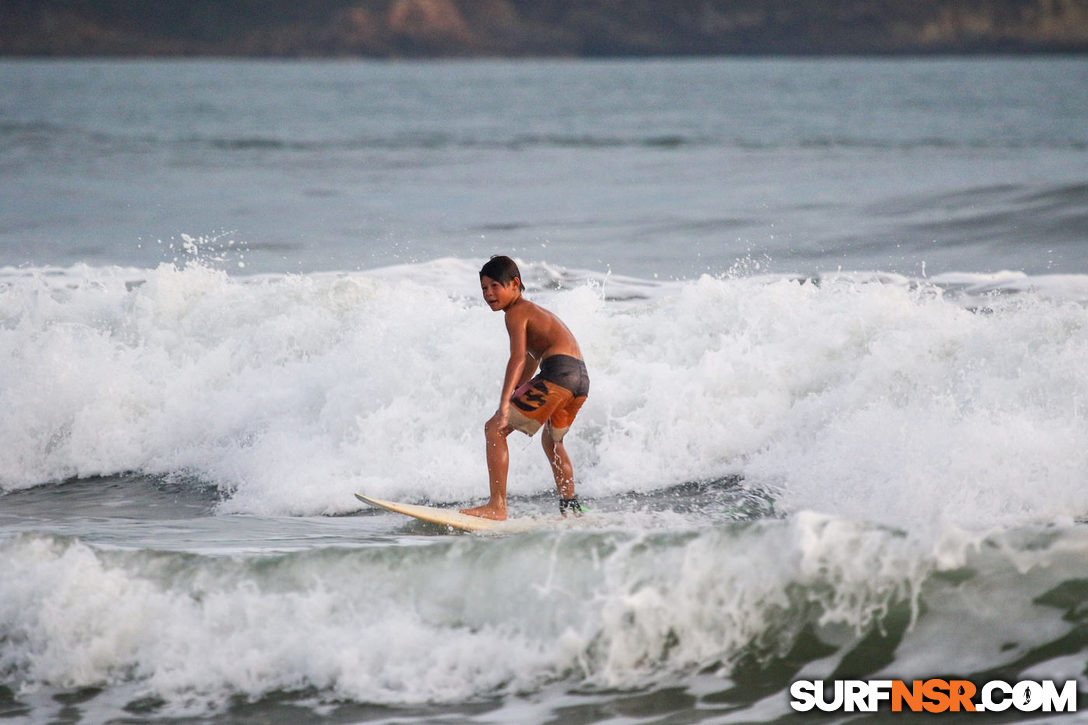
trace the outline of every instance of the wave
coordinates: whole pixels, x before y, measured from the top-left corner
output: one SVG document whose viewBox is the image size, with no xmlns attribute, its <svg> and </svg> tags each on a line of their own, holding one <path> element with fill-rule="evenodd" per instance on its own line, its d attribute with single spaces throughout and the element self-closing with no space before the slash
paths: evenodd
<svg viewBox="0 0 1088 725">
<path fill-rule="evenodd" d="M 833 149 L 887 151 L 962 150 L 1025 150 L 1082 152 L 1088 149 L 1088 143 L 1075 139 L 1013 140 L 998 138 L 977 139 L 935 138 L 889 139 L 841 136 L 833 137 L 821 136 L 775 139 L 732 137 L 716 137 L 680 133 L 624 136 L 595 133 L 579 134 L 556 133 L 542 134 L 515 134 L 504 137 L 459 136 L 436 132 L 408 134 L 401 136 L 312 141 L 261 136 L 243 137 L 197 138 L 174 143 L 160 139 L 150 140 L 155 143 L 194 145 L 229 151 L 256 151 L 335 152 L 483 149 L 516 151 L 538 149 L 576 149 L 595 150 L 633 148 L 672 150 L 691 148 L 733 148 L 748 151 L 777 151 L 795 149 Z"/>
<path fill-rule="evenodd" d="M 885 529 L 807 513 L 790 518 L 685 531 L 635 532 L 628 530 L 536 534 L 497 540 L 449 536 L 419 546 L 336 548 L 235 557 L 160 551 L 100 549 L 64 536 L 25 534 L 0 542 L 0 631 L 5 632 L 0 669 L 22 693 L 109 687 L 116 706 L 164 717 L 222 712 L 234 702 L 284 696 L 314 705 L 347 701 L 398 706 L 483 702 L 511 696 L 528 697 L 557 685 L 586 697 L 619 690 L 638 691 L 686 681 L 709 706 L 732 708 L 784 690 L 801 669 L 841 677 L 922 676 L 945 672 L 1015 681 L 1023 676 L 1074 679 L 1081 668 L 1059 654 L 1085 646 L 1079 606 L 1088 536 L 1082 528 L 1025 530 L 980 538 L 950 531 L 927 543 Z M 994 621 L 1019 623 L 1015 630 L 992 627 Z"/>
<path fill-rule="evenodd" d="M 558 312 L 580 337 L 595 389 L 569 441 L 584 495 L 598 497 L 662 490 L 682 483 L 740 476 L 755 490 L 772 491 L 779 511 L 816 510 L 899 527 L 947 520 L 982 527 L 996 523 L 1065 520 L 1088 514 L 1086 424 L 1088 328 L 1083 319 L 1088 277 L 962 274 L 923 279 L 884 274 L 725 277 L 673 282 L 639 280 L 526 263 L 525 275 L 535 299 Z M 480 426 L 490 412 L 507 353 L 502 323 L 477 300 L 476 261 L 451 259 L 366 272 L 238 277 L 198 264 L 150 269 L 91 268 L 0 270 L 0 401 L 7 413 L 0 422 L 0 486 L 10 491 L 71 478 L 134 472 L 160 476 L 185 475 L 220 488 L 224 510 L 266 514 L 346 513 L 357 509 L 353 491 L 402 500 L 465 501 L 485 493 Z M 534 442 L 514 440 L 511 494 L 532 495 L 553 487 Z"/>
<path fill-rule="evenodd" d="M 786 137 L 770 137 L 757 133 L 734 135 L 683 131 L 660 133 L 555 132 L 535 133 L 490 131 L 487 136 L 438 130 L 423 130 L 323 138 L 306 138 L 268 133 L 183 135 L 119 134 L 106 130 L 51 123 L 13 121 L 0 124 L 0 146 L 16 150 L 26 145 L 39 152 L 51 146 L 96 149 L 115 153 L 196 148 L 228 153 L 271 152 L 300 153 L 333 153 L 379 151 L 491 150 L 575 149 L 598 150 L 632 148 L 670 150 L 701 148 L 737 149 L 744 151 L 821 150 L 835 149 L 867 151 L 940 151 L 1025 150 L 1081 152 L 1088 150 L 1088 144 L 1081 138 L 1054 136 L 1027 138 L 1000 136 L 975 137 L 953 136 L 884 137 L 855 134 L 792 134 Z"/>
<path fill-rule="evenodd" d="M 1055 184 L 1027 185 L 1001 184 L 961 189 L 955 192 L 928 193 L 884 200 L 867 208 L 866 213 L 875 219 L 885 219 L 894 222 L 896 234 L 917 240 L 941 239 L 944 250 L 981 245 L 1006 258 L 1023 258 L 1027 264 L 1034 260 L 1044 260 L 1048 269 L 1067 252 L 1070 260 L 1077 256 L 1084 237 L 1083 231 L 1088 220 L 1088 185 L 1080 182 Z"/>
</svg>

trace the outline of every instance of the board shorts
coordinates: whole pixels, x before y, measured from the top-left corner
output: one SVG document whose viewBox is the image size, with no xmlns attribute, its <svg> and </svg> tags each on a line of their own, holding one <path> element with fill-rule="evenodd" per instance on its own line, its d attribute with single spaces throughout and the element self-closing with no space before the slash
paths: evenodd
<svg viewBox="0 0 1088 725">
<path fill-rule="evenodd" d="M 513 428 L 532 436 L 546 423 L 551 423 L 553 440 L 560 441 L 566 433 L 589 394 L 589 379 L 586 367 L 582 360 L 568 355 L 551 355 L 542 361 L 538 374 L 515 391 L 511 398 L 509 422 Z"/>
</svg>

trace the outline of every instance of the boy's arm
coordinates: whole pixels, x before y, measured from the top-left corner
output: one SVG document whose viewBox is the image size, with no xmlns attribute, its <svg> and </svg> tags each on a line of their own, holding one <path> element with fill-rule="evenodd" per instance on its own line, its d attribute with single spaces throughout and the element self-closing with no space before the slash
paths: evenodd
<svg viewBox="0 0 1088 725">
<path fill-rule="evenodd" d="M 526 353 L 523 371 L 518 381 L 515 386 L 515 390 L 523 385 L 533 377 L 537 370 L 539 364 L 536 358 L 530 353 Z"/>
<path fill-rule="evenodd" d="M 536 362 L 528 363 L 531 358 L 528 354 L 527 347 L 527 330 L 528 316 L 511 311 L 506 314 L 506 324 L 510 340 L 510 354 L 504 379 L 498 412 L 504 421 L 508 415 L 511 398 L 515 389 L 531 376 L 536 368 Z"/>
</svg>

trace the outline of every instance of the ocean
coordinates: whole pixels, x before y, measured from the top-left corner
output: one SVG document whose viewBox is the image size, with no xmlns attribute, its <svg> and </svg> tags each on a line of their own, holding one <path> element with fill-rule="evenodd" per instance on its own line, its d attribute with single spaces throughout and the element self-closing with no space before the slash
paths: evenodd
<svg viewBox="0 0 1088 725">
<path fill-rule="evenodd" d="M 599 723 L 914 722 L 905 712 L 795 713 L 793 682 L 855 680 L 1074 681 L 1088 709 L 1088 108 L 1088 58 L 724 59 L 404 62 L 163 60 L 0 60 L 0 711 L 5 723 Z M 504 323 L 481 302 L 477 270 L 494 253 L 517 258 L 531 299 L 556 312 L 580 339 L 593 390 L 566 441 L 589 514 L 509 537 L 458 533 L 364 506 L 352 493 L 453 508 L 483 502 L 487 493 L 482 424 L 494 411 L 508 352 Z M 557 517 L 554 483 L 538 442 L 510 438 L 512 515 Z M 1017 707 L 972 721 L 1078 721 L 1022 701 Z"/>
</svg>

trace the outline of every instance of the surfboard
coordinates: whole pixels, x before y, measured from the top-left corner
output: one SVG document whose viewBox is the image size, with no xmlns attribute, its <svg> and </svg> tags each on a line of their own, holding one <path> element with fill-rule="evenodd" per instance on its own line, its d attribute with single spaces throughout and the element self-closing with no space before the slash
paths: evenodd
<svg viewBox="0 0 1088 725">
<path fill-rule="evenodd" d="M 389 501 L 365 496 L 355 492 L 356 498 L 370 505 L 427 522 L 451 527 L 463 531 L 501 533 L 520 533 L 539 528 L 547 524 L 550 519 L 544 518 L 517 518 L 498 521 L 463 514 L 455 510 Z"/>
</svg>

